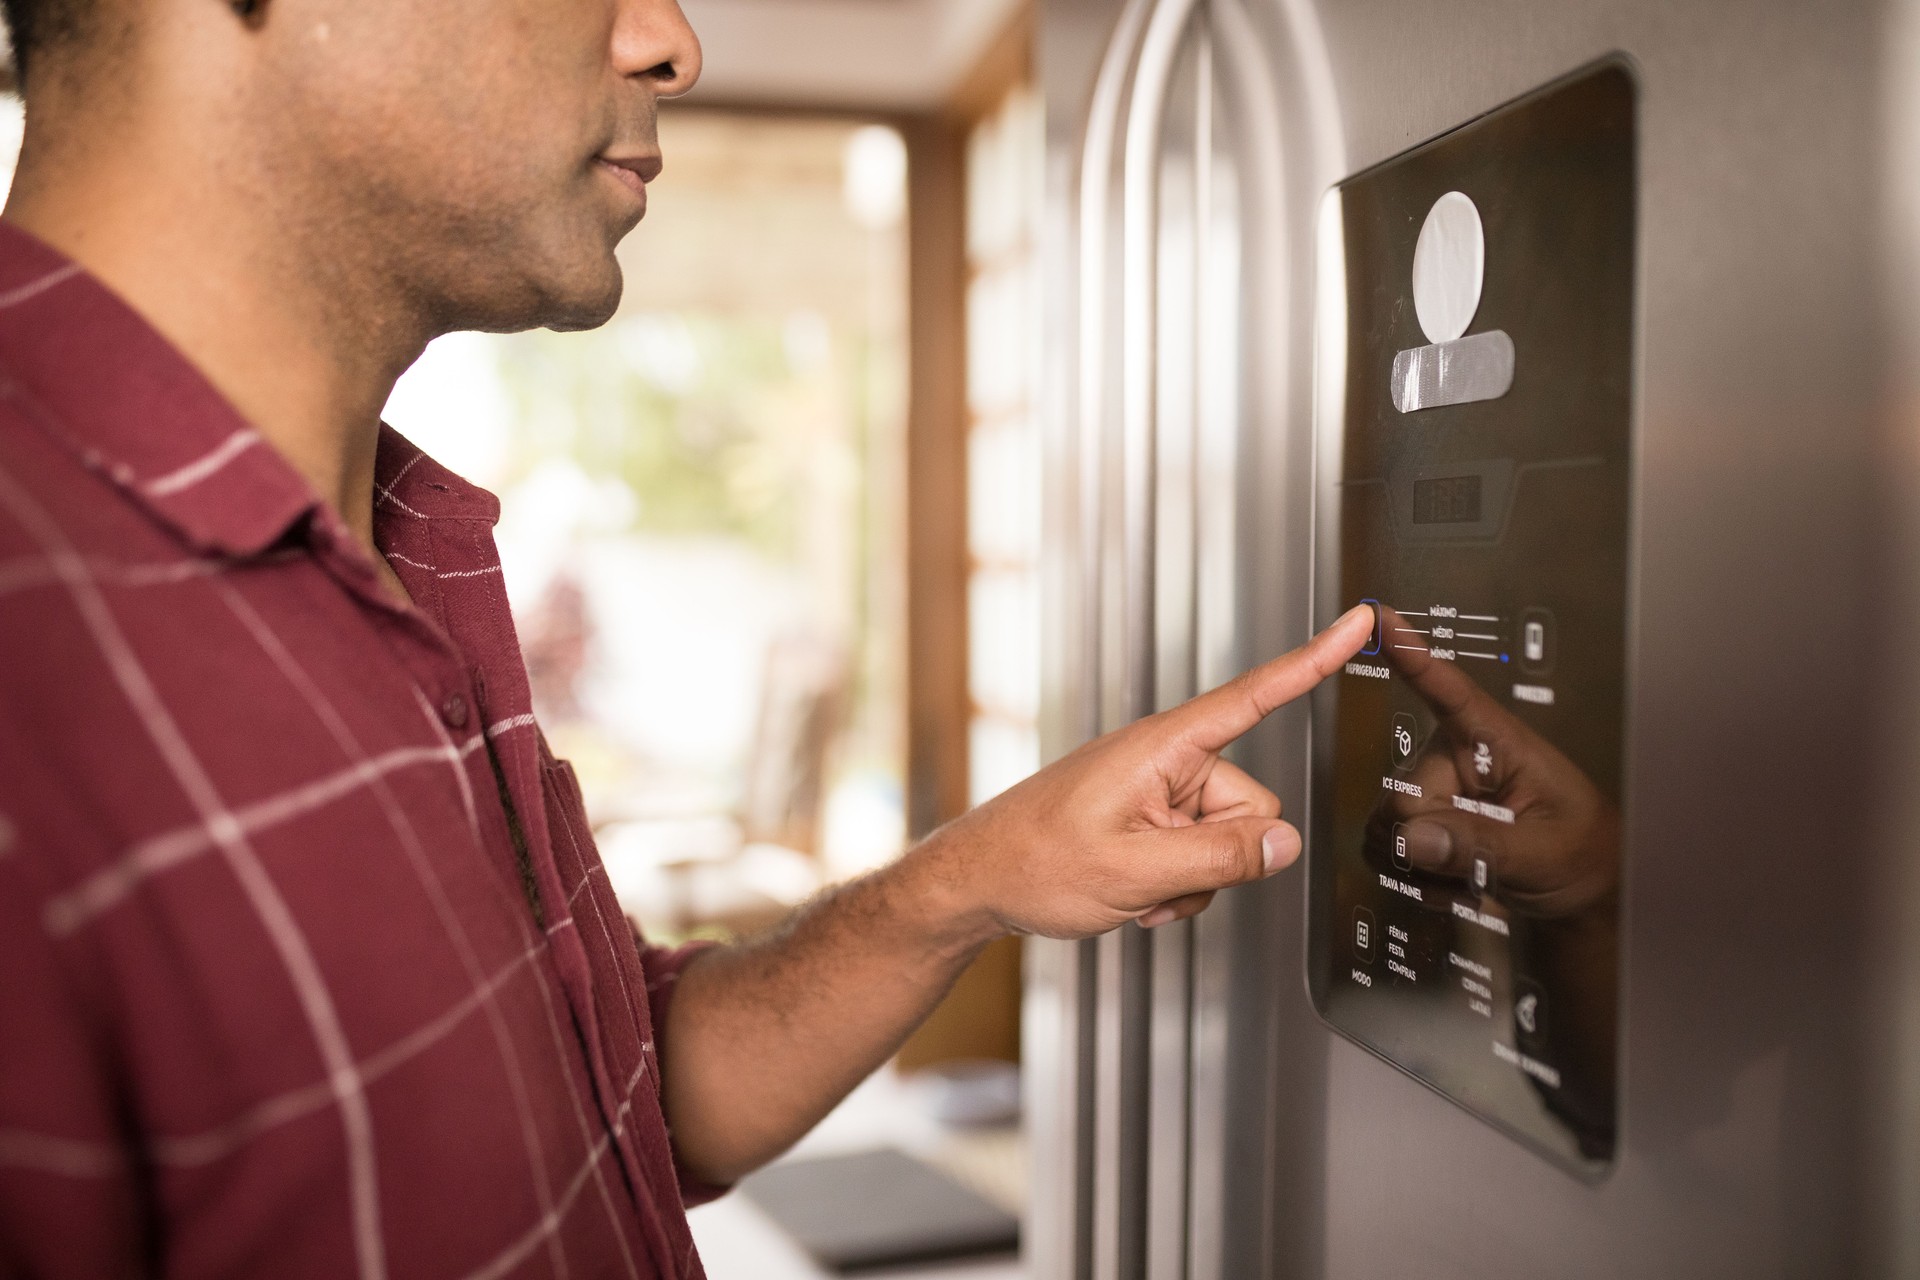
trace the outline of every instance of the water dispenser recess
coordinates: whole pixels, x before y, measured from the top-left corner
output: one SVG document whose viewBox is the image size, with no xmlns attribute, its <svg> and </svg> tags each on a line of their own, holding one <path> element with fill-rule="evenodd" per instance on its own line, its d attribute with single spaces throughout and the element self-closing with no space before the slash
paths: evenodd
<svg viewBox="0 0 1920 1280">
<path fill-rule="evenodd" d="M 1346 180 L 1322 205 L 1315 609 L 1323 621 L 1364 600 L 1379 614 L 1370 648 L 1315 694 L 1308 854 L 1308 978 L 1316 1008 L 1335 1029 L 1583 1176 L 1604 1174 L 1615 1153 L 1622 798 L 1636 195 L 1636 85 L 1628 66 L 1609 59 Z"/>
</svg>

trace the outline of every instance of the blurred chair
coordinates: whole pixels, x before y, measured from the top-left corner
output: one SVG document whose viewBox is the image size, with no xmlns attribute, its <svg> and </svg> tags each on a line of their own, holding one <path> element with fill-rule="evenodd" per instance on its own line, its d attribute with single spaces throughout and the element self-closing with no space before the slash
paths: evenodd
<svg viewBox="0 0 1920 1280">
<path fill-rule="evenodd" d="M 755 728 L 737 799 L 728 806 L 690 796 L 688 804 L 656 800 L 607 809 L 595 830 L 610 877 L 624 907 L 652 937 L 682 937 L 715 931 L 743 935 L 773 926 L 829 882 L 821 849 L 826 775 L 831 749 L 840 731 L 848 699 L 849 672 L 842 649 L 816 638 L 789 634 L 768 645 Z"/>
</svg>

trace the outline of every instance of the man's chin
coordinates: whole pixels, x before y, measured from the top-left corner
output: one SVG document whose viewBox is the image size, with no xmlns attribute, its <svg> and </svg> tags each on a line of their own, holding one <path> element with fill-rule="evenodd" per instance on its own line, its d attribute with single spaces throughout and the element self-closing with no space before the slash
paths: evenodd
<svg viewBox="0 0 1920 1280">
<path fill-rule="evenodd" d="M 551 292 L 547 313 L 539 322 L 539 326 L 558 332 L 581 331 L 600 327 L 612 319 L 617 311 L 623 295 L 624 278 L 617 260 L 610 254 L 592 274 L 592 278 L 569 282 L 571 287 L 557 288 Z"/>
<path fill-rule="evenodd" d="M 610 299 L 594 306 L 581 306 L 548 319 L 539 326 L 557 332 L 573 332 L 595 329 L 604 325 L 617 313 L 620 295 L 616 289 Z"/>
<path fill-rule="evenodd" d="M 559 332 L 590 330 L 606 324 L 617 313 L 623 292 L 623 279 L 617 263 L 610 262 L 604 271 L 596 272 L 593 278 L 565 282 L 549 281 L 536 288 L 526 290 L 512 302 L 477 309 L 490 314 L 475 317 L 462 327 L 502 333 L 520 332 L 543 328 Z"/>
</svg>

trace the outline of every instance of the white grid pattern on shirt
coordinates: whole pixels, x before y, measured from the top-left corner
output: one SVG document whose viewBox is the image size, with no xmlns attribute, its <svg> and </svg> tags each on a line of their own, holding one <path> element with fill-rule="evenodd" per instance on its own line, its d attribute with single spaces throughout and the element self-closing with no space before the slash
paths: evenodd
<svg viewBox="0 0 1920 1280">
<path fill-rule="evenodd" d="M 127 1163 L 124 1154 L 115 1147 L 15 1129 L 0 1130 L 0 1168 L 24 1168 L 71 1178 L 100 1178 L 124 1173 Z"/>
<path fill-rule="evenodd" d="M 406 813 L 381 777 L 373 778 L 372 788 L 424 886 L 477 992 L 484 983 L 477 956 Z M 224 598 L 350 757 L 366 757 L 344 720 L 270 627 L 230 586 L 220 584 Z M 544 1218 L 553 1218 L 551 1193 L 526 1092 L 523 1070 L 503 1017 L 489 995 L 483 1004 L 514 1093 Z M 423 691 L 411 685 L 413 699 L 431 731 L 439 737 L 457 781 L 476 848 L 482 844 L 476 802 L 464 762 L 472 741 L 457 748 Z M 553 1052 L 568 1086 L 569 1101 L 583 1142 L 592 1140 L 584 1103 L 568 1065 L 569 1060 L 544 970 L 535 965 L 535 986 L 546 1014 Z M 638 1272 L 609 1186 L 595 1161 L 589 1166 L 629 1277 L 638 1280 Z M 568 1270 L 558 1234 L 548 1236 L 556 1273 L 564 1278 Z M 533 938 L 517 897 L 509 913 L 522 932 L 523 940 Z M 572 920 L 574 899 L 589 886 L 591 874 L 585 874 L 566 904 L 566 920 Z M 395 484 L 421 455 L 417 455 L 393 479 Z M 509 719 L 532 724 L 531 713 Z"/>
<path fill-rule="evenodd" d="M 536 1194 L 543 1215 L 553 1212 L 553 1197 L 537 1123 L 533 1117 L 523 1065 L 510 1030 L 493 997 L 472 942 L 406 812 L 377 774 L 369 784 L 429 901 L 475 993 L 482 993 L 481 1005 L 511 1090 Z M 239 594 L 223 584 L 221 595 L 351 761 L 367 762 L 366 752 L 341 715 L 276 634 Z M 482 847 L 474 801 L 465 775 L 464 752 L 458 751 L 416 685 L 410 689 L 439 736 L 458 776 L 476 852 Z M 549 1237 L 549 1255 L 556 1275 L 564 1279 L 570 1272 L 559 1235 Z M 621 1232 L 617 1221 L 610 1224 L 617 1238 Z"/>
<path fill-rule="evenodd" d="M 375 498 L 375 507 L 388 503 L 397 510 L 409 516 L 420 519 L 427 519 L 426 514 L 411 506 L 396 496 L 394 490 L 411 469 L 427 456 L 424 452 L 416 452 L 385 485 L 377 488 Z"/>
<path fill-rule="evenodd" d="M 152 497 L 166 497 L 193 487 L 215 474 L 248 449 L 263 442 L 261 437 L 252 428 L 242 428 L 232 433 L 220 444 L 201 457 L 145 483 L 142 488 Z"/>
<path fill-rule="evenodd" d="M 381 779 L 411 765 L 447 761 L 460 783 L 472 830 L 478 835 L 472 793 L 462 761 L 485 740 L 478 734 L 455 745 L 428 704 L 420 707 L 443 741 L 436 746 L 398 748 L 376 757 L 362 757 L 351 766 L 237 809 L 154 836 L 133 847 L 123 859 L 48 904 L 45 917 L 51 933 L 70 933 L 132 892 L 142 880 L 216 847 L 234 828 L 251 835 L 369 787 L 383 792 L 383 804 L 393 802 Z M 225 574 L 251 565 L 278 564 L 303 557 L 305 552 L 293 548 L 246 561 L 223 558 L 128 564 L 103 557 L 55 553 L 0 562 L 0 592 L 44 586 L 73 590 L 77 576 L 119 586 L 160 586 Z M 227 1122 L 197 1134 L 154 1137 L 148 1150 L 159 1163 L 174 1167 L 201 1167 L 231 1154 L 262 1133 L 339 1101 L 337 1077 L 279 1094 Z M 539 940 L 429 1023 L 351 1067 L 362 1089 L 441 1041 L 541 952 L 545 941 Z M 126 1159 L 118 1147 L 17 1130 L 0 1131 L 0 1165 L 24 1166 L 75 1177 L 104 1177 L 124 1172 Z M 544 1216 L 525 1239 L 551 1240 L 580 1189 L 577 1185 L 555 1212 L 550 1196 L 543 1196 Z M 546 977 L 536 969 L 536 983 L 556 1055 L 566 1057 L 557 1012 Z M 610 1141 L 602 1134 L 597 1154 L 578 1176 L 592 1175 L 608 1216 L 618 1216 L 600 1165 Z M 592 867 L 568 896 L 568 913 L 546 930 L 549 936 L 578 923 L 573 908 L 591 885 Z M 536 723 L 530 712 L 490 724 L 485 737 L 496 737 Z M 573 1088 L 571 1102 L 582 1141 L 594 1141 L 582 1101 Z M 639 1276 L 623 1232 L 613 1226 L 628 1276 Z M 621 1115 L 632 1108 L 631 1090 L 646 1073 L 644 1059 L 630 1080 Z M 498 573 L 495 567 L 443 576 L 470 577 Z M 239 598 L 223 586 L 230 601 Z"/>
<path fill-rule="evenodd" d="M 87 878 L 79 886 L 48 901 L 42 918 L 49 933 L 55 937 L 66 936 L 126 898 L 143 880 L 217 848 L 215 828 L 204 819 L 142 840 L 116 861 Z M 403 768 L 450 759 L 457 763 L 484 741 L 477 733 L 464 744 L 398 748 L 267 798 L 238 807 L 228 816 L 234 829 L 252 836 L 342 799 Z"/>
<path fill-rule="evenodd" d="M 539 972 L 536 986 L 543 1008 L 555 1052 L 565 1061 L 565 1044 L 553 997 L 544 972 Z M 591 872 L 583 874 L 580 884 L 569 894 L 563 916 L 550 923 L 545 932 L 549 938 L 565 928 L 575 926 L 574 904 L 591 883 Z M 534 725 L 535 717 L 529 712 L 502 719 L 484 730 L 485 738 L 493 740 L 508 732 Z M 576 1089 L 570 1089 L 570 1100 L 577 1127 L 584 1143 L 594 1140 L 584 1104 Z M 611 1192 L 596 1163 L 591 1167 L 601 1202 L 610 1218 L 617 1216 Z M 415 686 L 414 697 L 423 717 L 441 733 L 445 732 L 424 693 Z M 615 1222 L 614 1229 L 629 1276 L 637 1279 L 636 1265 L 627 1248 L 624 1235 Z M 467 795 L 470 820 L 477 822 L 472 811 L 472 799 Z M 460 781 L 464 792 L 466 784 L 463 770 Z M 503 610 L 508 606 L 503 598 L 499 603 Z M 525 920 L 515 912 L 516 922 Z"/>
<path fill-rule="evenodd" d="M 449 758 L 450 739 L 438 748 L 402 748 L 378 758 L 362 758 L 348 769 L 230 813 L 153 688 L 97 585 L 144 587 L 183 582 L 300 558 L 307 553 L 294 548 L 247 559 L 205 557 L 148 565 L 79 554 L 43 509 L 46 529 L 29 529 L 48 554 L 0 562 L 0 592 L 59 586 L 72 595 L 95 640 L 190 801 L 203 808 L 203 820 L 144 842 L 125 866 L 102 873 L 92 887 L 64 895 L 65 911 L 49 908 L 49 919 L 68 931 L 131 891 L 138 880 L 214 847 L 223 852 L 293 974 L 330 1078 L 266 1101 L 232 1121 L 197 1135 L 156 1137 L 148 1151 L 164 1165 L 189 1166 L 211 1163 L 261 1132 L 331 1104 L 339 1106 L 347 1133 L 357 1260 L 361 1276 L 385 1276 L 370 1120 L 364 1087 L 443 1038 L 538 953 L 540 941 L 430 1023 L 361 1062 L 335 1061 L 327 1043 L 345 1049 L 344 1035 L 306 941 L 245 836 L 370 785 L 393 800 L 380 778 L 401 767 Z M 594 1149 L 556 1207 L 542 1188 L 543 1216 L 531 1231 L 487 1270 L 490 1275 L 519 1262 L 539 1241 L 552 1239 L 591 1175 L 609 1217 L 618 1217 L 601 1166 L 606 1152 L 623 1133 L 636 1087 L 648 1068 L 644 1056 L 630 1077 L 613 1126 L 594 1140 L 576 1084 L 568 1073 L 575 1124 Z M 118 1147 L 14 1130 L 0 1131 L 0 1165 L 27 1164 L 72 1176 L 107 1176 L 124 1171 L 125 1155 Z M 201 458 L 143 487 L 157 496 L 180 491 L 217 472 L 258 438 L 241 431 Z M 567 1061 L 559 1018 L 546 975 L 535 965 L 536 983 L 557 1057 Z M 568 914 L 545 931 L 550 935 L 578 924 L 572 908 L 591 883 L 591 865 L 567 899 Z M 452 750 L 451 764 L 466 791 L 470 823 L 476 823 L 461 758 L 482 741 L 478 734 Z M 490 724 L 484 734 L 491 739 L 536 723 L 530 712 Z M 10 504 L 24 525 L 33 523 L 20 505 L 38 506 L 15 481 Z M 498 564 L 473 571 L 426 570 L 446 579 L 496 576 Z M 390 492 L 417 456 L 390 483 L 382 495 L 407 515 L 427 518 Z M 639 1275 L 618 1222 L 612 1226 L 630 1278 Z M 31 289 L 36 293 L 78 273 L 65 270 Z M 604 936 L 607 928 L 596 901 L 595 918 Z"/>
<path fill-rule="evenodd" d="M 608 929 L 606 921 L 596 896 L 588 893 L 588 904 L 592 911 L 594 920 L 611 954 L 618 955 L 618 949 Z M 576 835 L 568 825 L 567 836 L 574 847 L 575 857 L 586 870 L 582 879 L 590 881 L 595 860 L 580 848 Z M 622 967 L 616 961 L 613 966 L 622 995 L 630 1008 L 634 1005 L 633 995 Z M 643 1047 L 641 1062 L 642 1071 L 645 1066 L 645 1052 Z"/>
<path fill-rule="evenodd" d="M 428 456 L 421 450 L 408 460 L 385 485 L 378 486 L 377 500 L 397 500 L 393 498 L 393 491 L 404 477 L 420 462 Z"/>
<path fill-rule="evenodd" d="M 338 1012 L 310 947 L 286 903 L 155 688 L 102 593 L 89 576 L 82 558 L 53 517 L 4 468 L 0 468 L 0 501 L 60 570 L 73 602 L 115 680 L 182 791 L 208 827 L 288 973 L 320 1056 L 326 1064 L 347 1143 L 349 1190 L 356 1259 L 361 1280 L 383 1280 L 386 1274 L 371 1113 Z"/>
<path fill-rule="evenodd" d="M 489 740 L 496 740 L 506 733 L 516 729 L 532 726 L 535 722 L 535 718 L 531 712 L 522 714 L 500 720 L 486 727 L 485 734 Z"/>
<path fill-rule="evenodd" d="M 552 1044 L 557 1055 L 565 1055 L 564 1039 L 553 995 L 543 971 L 534 986 L 541 1001 Z M 577 1129 L 583 1142 L 593 1142 L 594 1137 L 584 1103 L 576 1090 L 570 1090 L 570 1099 Z M 566 917 L 547 928 L 546 932 L 549 937 L 574 923 L 573 905 L 581 893 L 590 891 L 591 875 L 583 875 L 579 885 L 568 896 Z M 599 1168 L 597 1158 L 591 1166 L 602 1204 L 610 1216 L 615 1214 L 611 1191 Z M 626 1246 L 624 1234 L 618 1234 L 622 1254 L 630 1279 L 637 1280 L 636 1265 Z M 640 1078 L 637 1072 L 628 1090 Z"/>
<path fill-rule="evenodd" d="M 160 1135 L 152 1139 L 147 1151 L 161 1165 L 189 1168 L 210 1164 L 246 1146 L 253 1138 L 332 1103 L 333 1085 L 325 1079 L 276 1095 L 207 1130 L 185 1135 Z M 358 1062 L 355 1068 L 368 1086 L 438 1044 L 477 1010 L 485 997 L 501 989 L 545 950 L 544 940 L 537 940 L 488 978 L 482 988 L 470 992 L 427 1023 Z M 15 1129 L 0 1130 L 0 1166 L 15 1164 L 78 1177 L 103 1177 L 123 1172 L 127 1162 L 119 1147 Z M 570 903 L 589 887 L 585 876 L 569 897 Z"/>
<path fill-rule="evenodd" d="M 625 1097 L 618 1108 L 610 1126 L 594 1143 L 582 1167 L 570 1182 L 558 1206 L 525 1235 L 487 1265 L 470 1274 L 467 1280 L 497 1280 L 508 1273 L 539 1245 L 541 1238 L 553 1235 L 582 1190 L 589 1175 L 599 1180 L 598 1168 L 611 1146 L 623 1133 L 632 1105 L 632 1094 L 644 1071 L 643 1065 L 629 1077 L 624 1090 Z"/>
<path fill-rule="evenodd" d="M 77 263 L 69 263 L 31 282 L 0 294 L 0 308 L 8 308 L 33 298 L 65 282 L 81 275 L 83 268 Z"/>
<path fill-rule="evenodd" d="M 431 573 L 441 579 L 456 579 L 496 575 L 502 573 L 502 568 L 497 564 L 476 569 L 462 570 L 441 570 L 436 566 L 419 561 L 397 552 L 386 551 L 382 553 L 386 559 L 403 563 L 425 572 Z"/>
</svg>

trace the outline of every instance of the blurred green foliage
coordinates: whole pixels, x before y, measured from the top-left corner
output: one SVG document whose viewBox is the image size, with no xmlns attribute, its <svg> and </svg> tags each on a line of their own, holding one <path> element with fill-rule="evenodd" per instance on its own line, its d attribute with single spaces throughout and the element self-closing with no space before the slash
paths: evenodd
<svg viewBox="0 0 1920 1280">
<path fill-rule="evenodd" d="M 536 333 L 501 346 L 499 372 L 517 419 L 532 429 L 515 432 L 510 474 L 517 481 L 549 459 L 569 459 L 596 479 L 617 478 L 630 490 L 635 531 L 742 537 L 776 562 L 792 562 L 806 508 L 805 485 L 830 482 L 834 473 L 858 475 L 858 460 L 849 428 L 849 343 L 838 341 L 823 318 L 808 312 L 780 321 L 734 313 L 627 314 L 589 333 Z"/>
</svg>

